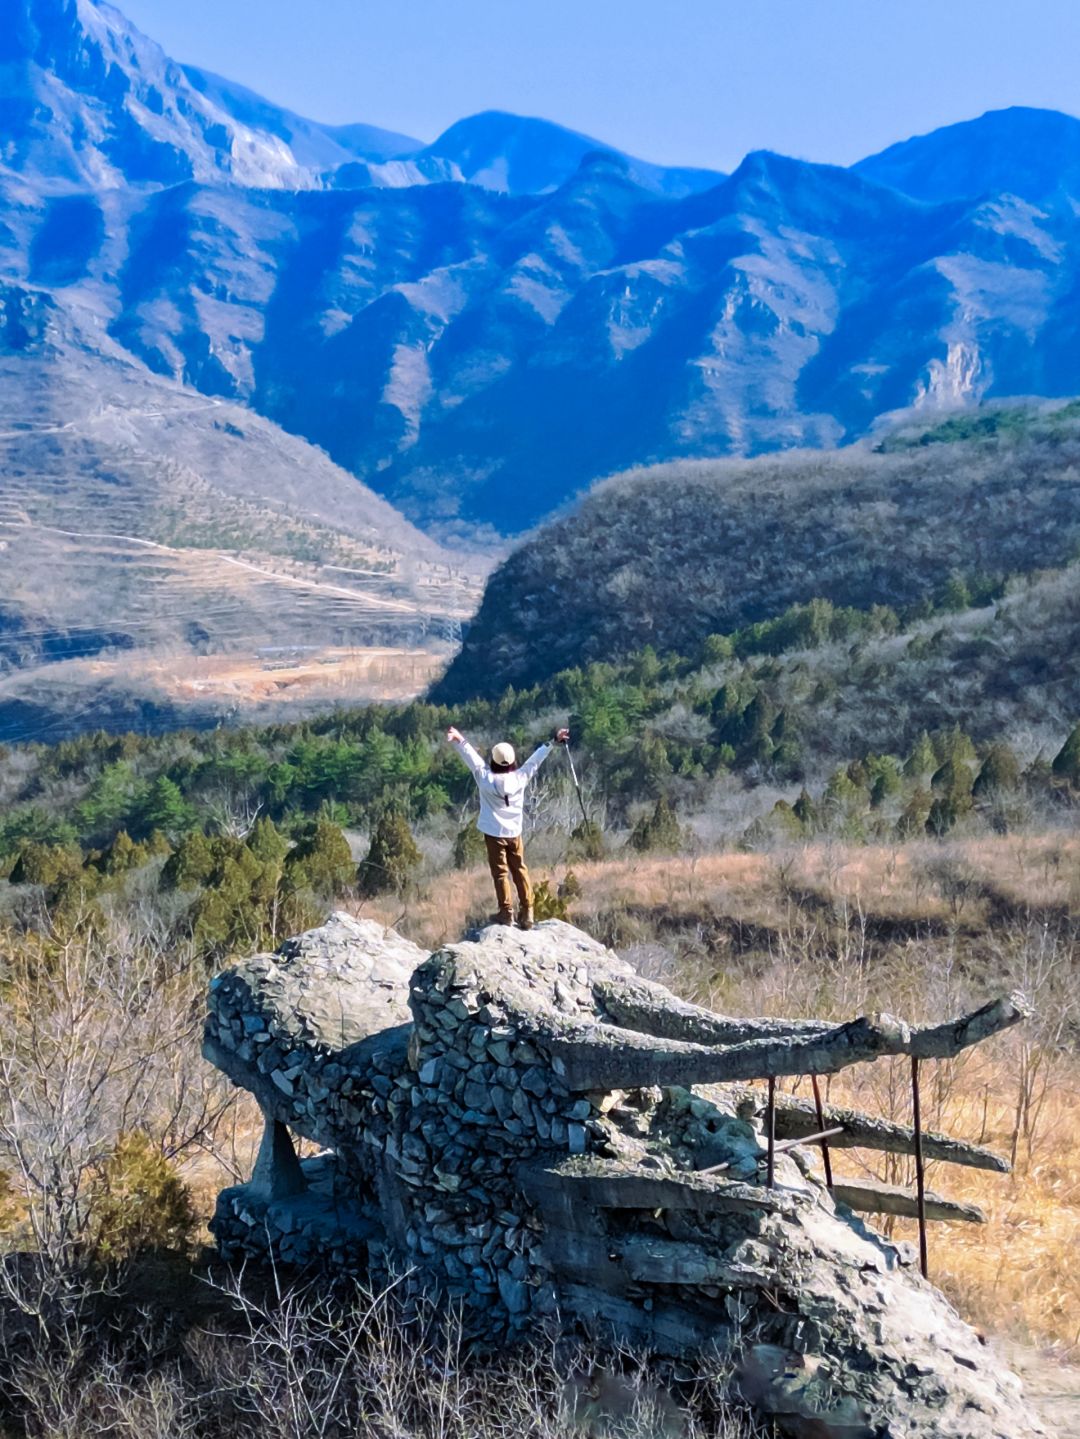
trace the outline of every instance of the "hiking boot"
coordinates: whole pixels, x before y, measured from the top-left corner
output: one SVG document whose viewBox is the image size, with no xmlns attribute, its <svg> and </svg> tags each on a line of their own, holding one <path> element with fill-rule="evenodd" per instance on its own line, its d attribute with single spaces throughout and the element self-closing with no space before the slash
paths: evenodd
<svg viewBox="0 0 1080 1439">
<path fill-rule="evenodd" d="M 523 930 L 531 930 L 534 924 L 534 912 L 532 906 L 521 909 L 518 916 L 518 926 Z"/>
<path fill-rule="evenodd" d="M 500 910 L 497 914 L 493 916 L 490 922 L 495 925 L 508 926 L 513 926 L 513 913 L 509 910 Z"/>
</svg>

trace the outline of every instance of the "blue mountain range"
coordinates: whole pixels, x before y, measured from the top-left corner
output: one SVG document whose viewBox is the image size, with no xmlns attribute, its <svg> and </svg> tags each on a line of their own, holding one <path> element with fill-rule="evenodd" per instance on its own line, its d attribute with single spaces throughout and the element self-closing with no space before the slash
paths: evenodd
<svg viewBox="0 0 1080 1439">
<path fill-rule="evenodd" d="M 448 534 L 489 526 L 510 534 L 532 525 L 598 476 L 648 461 L 840 444 L 868 433 L 883 415 L 911 408 L 942 409 L 1012 394 L 1064 395 L 1080 391 L 1080 121 L 1054 112 L 1011 108 L 912 139 L 846 169 L 754 152 L 731 175 L 648 164 L 546 121 L 488 112 L 458 122 L 430 145 L 368 125 L 325 126 L 293 114 L 222 78 L 173 62 L 111 7 L 93 0 L 4 0 L 0 37 L 0 350 L 29 345 L 21 317 L 48 304 L 51 342 L 118 358 L 211 395 L 239 401 L 318 446 L 414 519 Z"/>
</svg>

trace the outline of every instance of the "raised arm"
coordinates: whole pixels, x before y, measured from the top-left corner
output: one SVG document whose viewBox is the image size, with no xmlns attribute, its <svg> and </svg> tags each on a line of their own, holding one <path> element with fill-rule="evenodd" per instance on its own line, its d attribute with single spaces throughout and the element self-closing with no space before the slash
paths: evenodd
<svg viewBox="0 0 1080 1439">
<path fill-rule="evenodd" d="M 528 781 L 539 767 L 550 752 L 551 745 L 546 743 L 539 746 L 526 761 L 519 766 L 517 773 L 522 780 Z"/>
<path fill-rule="evenodd" d="M 479 776 L 485 768 L 483 760 L 479 754 L 456 728 L 452 726 L 447 731 L 447 741 L 457 746 L 463 760 L 474 776 Z"/>
<path fill-rule="evenodd" d="M 549 754 L 554 744 L 566 744 L 569 739 L 569 730 L 561 727 L 553 733 L 551 741 L 540 745 L 529 758 L 520 766 L 518 773 L 526 780 L 530 779 Z"/>
</svg>

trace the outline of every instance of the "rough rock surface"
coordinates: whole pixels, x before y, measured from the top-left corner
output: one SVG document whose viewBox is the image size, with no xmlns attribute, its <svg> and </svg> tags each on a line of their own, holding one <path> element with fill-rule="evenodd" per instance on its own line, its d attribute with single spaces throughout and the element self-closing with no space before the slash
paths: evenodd
<svg viewBox="0 0 1080 1439">
<path fill-rule="evenodd" d="M 267 1117 L 267 1132 L 252 1181 L 221 1193 L 212 1229 L 226 1258 L 254 1255 L 379 1276 L 411 1266 L 417 1282 L 463 1304 L 477 1336 L 497 1342 L 527 1335 L 545 1320 L 613 1330 L 623 1339 L 668 1353 L 710 1352 L 718 1345 L 738 1354 L 738 1381 L 746 1397 L 791 1435 L 860 1439 L 897 1435 L 944 1439 L 1014 1439 L 1043 1433 L 1012 1378 L 918 1270 L 909 1247 L 888 1242 L 832 1197 L 813 1171 L 809 1151 L 793 1147 L 777 1154 L 773 1189 L 763 1183 L 763 1093 L 744 1084 L 641 1083 L 642 1061 L 715 1068 L 720 1050 L 745 1052 L 745 1025 L 683 1006 L 585 934 L 554 920 L 526 933 L 496 927 L 428 956 L 391 931 L 336 914 L 326 926 L 216 978 L 211 989 L 206 1056 L 257 1096 Z M 935 1031 L 913 1034 L 897 1021 L 879 1017 L 823 1033 L 823 1026 L 767 1024 L 757 1042 L 806 1049 L 808 1064 L 840 1066 L 838 1046 L 874 1044 L 911 1053 L 937 1040 Z M 1001 1019 L 1001 1003 L 951 1028 L 966 1039 Z M 289 1129 L 327 1147 L 316 1159 L 297 1162 Z M 585 1088 L 589 1045 L 603 1056 L 604 1087 Z M 716 1039 L 731 1024 L 732 1044 L 683 1042 L 670 1034 Z M 623 1060 L 628 1080 L 611 1083 Z"/>
</svg>

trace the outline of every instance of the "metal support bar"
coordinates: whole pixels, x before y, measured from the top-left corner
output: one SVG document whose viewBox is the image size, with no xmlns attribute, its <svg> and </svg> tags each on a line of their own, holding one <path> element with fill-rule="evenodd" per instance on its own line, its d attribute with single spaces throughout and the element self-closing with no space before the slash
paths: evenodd
<svg viewBox="0 0 1080 1439">
<path fill-rule="evenodd" d="M 920 1267 L 923 1277 L 928 1279 L 928 1262 L 925 1171 L 922 1143 L 921 1108 L 919 1077 L 919 1058 L 912 1055 L 911 1063 L 913 1112 L 914 1147 L 919 1235 Z"/>
<path fill-rule="evenodd" d="M 819 1130 L 823 1135 L 826 1127 L 818 1077 L 815 1073 L 811 1078 L 814 1099 Z M 827 1189 L 831 1192 L 833 1185 L 833 1180 L 830 1151 L 827 1139 L 822 1137 L 821 1146 L 826 1185 Z"/>
<path fill-rule="evenodd" d="M 770 1076 L 768 1082 L 767 1129 L 767 1140 L 768 1144 L 767 1159 L 767 1187 L 772 1188 L 774 1183 L 776 1141 L 775 1136 L 775 1128 L 776 1106 L 775 1102 L 776 1088 L 776 1080 L 774 1076 Z"/>
</svg>

